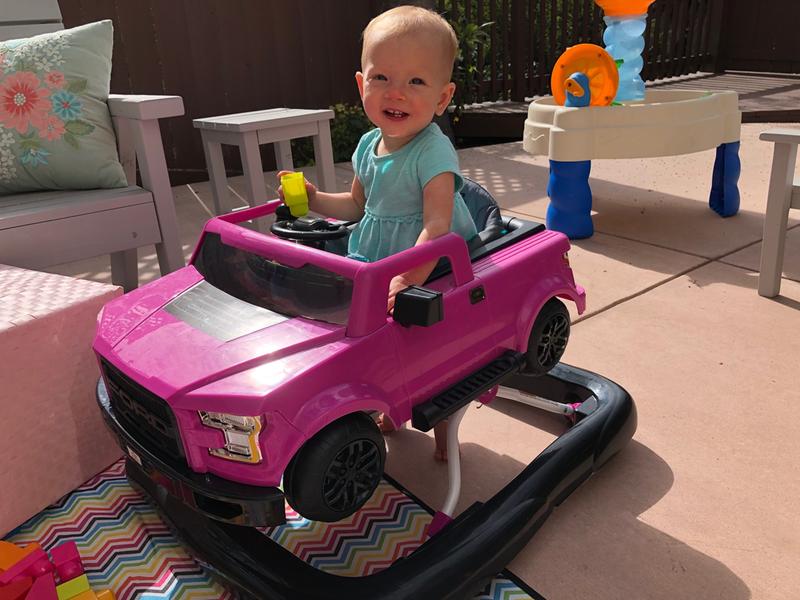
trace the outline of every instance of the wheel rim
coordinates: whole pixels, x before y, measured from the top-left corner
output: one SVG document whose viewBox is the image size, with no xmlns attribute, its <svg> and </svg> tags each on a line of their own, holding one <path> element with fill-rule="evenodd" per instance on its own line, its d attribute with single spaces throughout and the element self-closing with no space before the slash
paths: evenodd
<svg viewBox="0 0 800 600">
<path fill-rule="evenodd" d="M 380 477 L 381 471 L 380 453 L 376 445 L 371 440 L 364 439 L 351 442 L 338 453 L 327 469 L 323 482 L 323 497 L 328 507 L 339 512 L 345 512 L 354 510 L 361 506 L 371 495 Z"/>
<path fill-rule="evenodd" d="M 569 320 L 563 315 L 559 314 L 554 316 L 544 325 L 537 349 L 537 357 L 539 364 L 545 367 L 552 367 L 558 362 L 566 347 L 568 339 L 569 329 Z"/>
</svg>

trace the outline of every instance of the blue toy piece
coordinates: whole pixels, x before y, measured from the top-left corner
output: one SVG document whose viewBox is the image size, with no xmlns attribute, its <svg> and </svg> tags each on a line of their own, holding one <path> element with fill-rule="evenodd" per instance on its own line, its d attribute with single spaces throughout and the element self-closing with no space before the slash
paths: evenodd
<svg viewBox="0 0 800 600">
<path fill-rule="evenodd" d="M 576 72 L 569 76 L 564 84 L 566 91 L 565 107 L 585 107 L 590 105 L 591 99 L 591 91 L 588 76 L 582 72 Z"/>
<path fill-rule="evenodd" d="M 709 199 L 709 207 L 723 217 L 734 216 L 738 211 L 740 203 L 740 196 L 738 188 L 738 181 L 741 171 L 741 166 L 739 155 L 740 141 L 728 143 L 723 143 L 717 147 L 712 179 L 712 184 Z"/>
<path fill-rule="evenodd" d="M 587 238 L 593 236 L 593 225 L 591 217 L 592 193 L 588 182 L 591 166 L 591 161 L 560 161 L 550 160 L 550 174 L 547 191 L 550 201 L 546 215 L 546 225 L 548 229 L 559 231 L 565 234 L 571 239 Z"/>
<path fill-rule="evenodd" d="M 642 51 L 645 45 L 643 34 L 646 27 L 646 14 L 623 17 L 604 17 L 606 28 L 603 35 L 603 39 L 607 50 L 614 59 L 623 61 L 619 68 L 619 85 L 615 99 L 618 102 L 642 100 L 645 98 L 645 85 L 640 74 L 643 67 Z"/>
</svg>

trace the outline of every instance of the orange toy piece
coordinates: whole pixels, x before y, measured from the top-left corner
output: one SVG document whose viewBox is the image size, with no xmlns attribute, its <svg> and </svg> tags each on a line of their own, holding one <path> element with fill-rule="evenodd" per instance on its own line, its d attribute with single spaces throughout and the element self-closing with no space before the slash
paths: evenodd
<svg viewBox="0 0 800 600">
<path fill-rule="evenodd" d="M 41 549 L 38 543 L 34 542 L 27 545 L 24 548 L 9 542 L 0 541 L 0 571 L 6 571 L 36 549 Z"/>
<path fill-rule="evenodd" d="M 605 16 L 613 17 L 630 16 L 646 14 L 649 7 L 655 0 L 595 0 L 596 3 L 603 9 Z"/>
<path fill-rule="evenodd" d="M 619 83 L 619 75 L 617 65 L 609 53 L 601 47 L 593 44 L 579 44 L 569 48 L 559 57 L 554 66 L 551 77 L 551 89 L 555 102 L 560 105 L 564 105 L 566 98 L 565 82 L 576 72 L 584 73 L 588 77 L 591 96 L 590 106 L 607 106 L 611 104 L 616 94 Z"/>
<path fill-rule="evenodd" d="M 98 596 L 90 589 L 71 597 L 70 596 L 69 600 L 97 600 Z"/>
</svg>

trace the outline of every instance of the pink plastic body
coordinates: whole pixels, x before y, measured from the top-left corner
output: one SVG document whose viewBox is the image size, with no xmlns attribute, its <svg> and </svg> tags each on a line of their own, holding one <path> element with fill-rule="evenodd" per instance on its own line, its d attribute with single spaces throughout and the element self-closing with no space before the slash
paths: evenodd
<svg viewBox="0 0 800 600">
<path fill-rule="evenodd" d="M 55 581 L 51 572 L 35 579 L 25 599 L 26 600 L 58 600 L 58 596 Z"/>
<path fill-rule="evenodd" d="M 429 525 L 426 533 L 427 537 L 433 537 L 447 525 L 453 521 L 452 517 L 440 511 L 436 511 L 432 520 Z"/>
<path fill-rule="evenodd" d="M 272 214 L 278 201 L 209 220 L 204 231 L 220 234 L 222 242 L 296 268 L 310 263 L 354 280 L 348 324 L 338 325 L 296 317 L 226 342 L 201 332 L 164 310 L 164 305 L 203 279 L 192 263 L 179 270 L 109 303 L 102 312 L 93 349 L 102 357 L 140 385 L 167 402 L 175 414 L 189 467 L 197 472 L 209 472 L 228 479 L 254 485 L 276 486 L 294 453 L 320 429 L 347 414 L 360 411 L 381 411 L 397 425 L 409 420 L 413 406 L 429 399 L 508 350 L 525 351 L 533 321 L 544 303 L 555 295 L 575 302 L 580 313 L 584 310 L 585 292 L 575 283 L 565 255 L 570 248 L 567 237 L 551 230 L 532 235 L 471 264 L 465 240 L 453 233 L 373 263 L 361 262 L 241 227 L 235 223 Z M 396 275 L 443 256 L 449 258 L 453 272 L 425 286 L 443 292 L 444 320 L 429 327 L 401 327 L 386 312 L 389 281 Z M 223 434 L 200 423 L 198 410 L 264 418 L 259 443 L 263 460 L 258 465 L 235 462 L 211 455 L 209 449 L 224 446 Z M 470 292 L 481 285 L 485 298 L 476 302 Z"/>
<path fill-rule="evenodd" d="M 40 561 L 44 560 L 48 560 L 45 552 L 41 549 L 37 548 L 30 553 L 25 555 L 22 559 L 4 571 L 0 573 L 0 585 L 8 584 L 18 576 L 31 576 L 42 572 Z M 30 569 L 34 573 L 29 573 Z"/>
</svg>

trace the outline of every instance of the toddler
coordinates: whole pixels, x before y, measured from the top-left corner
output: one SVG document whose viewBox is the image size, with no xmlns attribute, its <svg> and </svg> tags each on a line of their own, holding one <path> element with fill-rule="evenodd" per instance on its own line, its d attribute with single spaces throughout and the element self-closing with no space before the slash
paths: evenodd
<svg viewBox="0 0 800 600">
<path fill-rule="evenodd" d="M 470 241 L 478 232 L 459 191 L 463 182 L 459 170 L 457 154 L 449 140 L 432 121 L 435 115 L 442 115 L 451 101 L 456 85 L 450 81 L 457 50 L 457 40 L 453 29 L 440 15 L 421 7 L 401 6 L 383 13 L 372 20 L 364 30 L 360 70 L 355 76 L 365 113 L 376 128 L 362 136 L 353 155 L 354 178 L 349 193 L 324 193 L 306 181 L 310 208 L 319 213 L 347 221 L 361 220 L 349 236 L 347 256 L 358 260 L 375 261 L 453 231 Z M 407 286 L 424 284 L 437 262 L 433 261 L 395 277 L 390 283 L 387 310 L 393 309 L 396 294 Z M 446 426 L 444 422 L 436 426 L 436 459 L 446 460 Z M 383 432 L 392 430 L 391 423 L 381 418 L 379 424 Z"/>
</svg>

